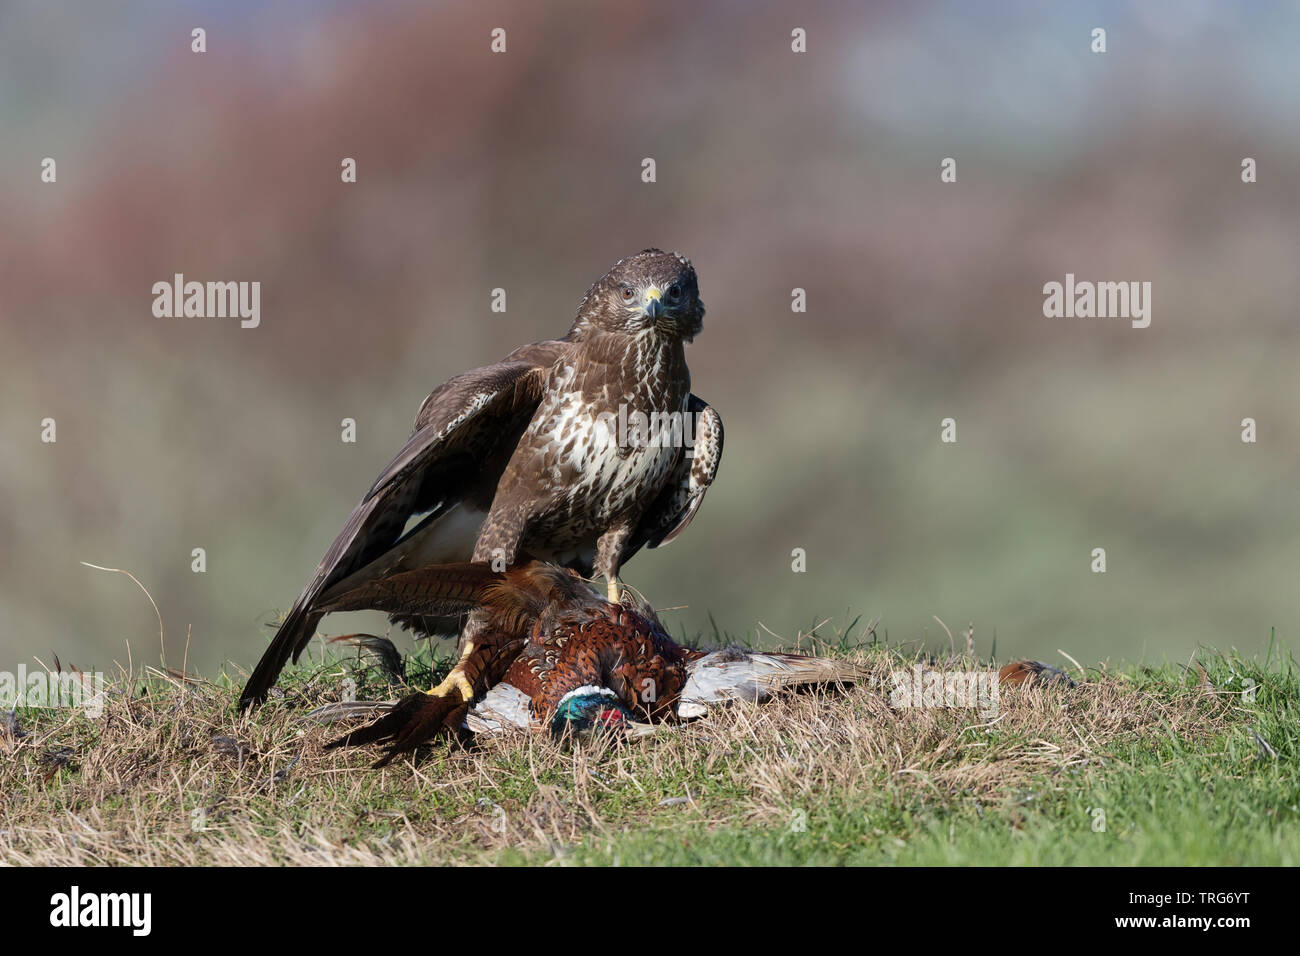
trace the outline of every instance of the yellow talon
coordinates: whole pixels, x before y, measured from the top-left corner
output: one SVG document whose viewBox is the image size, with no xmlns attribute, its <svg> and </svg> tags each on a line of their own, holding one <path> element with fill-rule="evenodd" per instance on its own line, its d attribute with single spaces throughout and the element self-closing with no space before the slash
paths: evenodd
<svg viewBox="0 0 1300 956">
<path fill-rule="evenodd" d="M 612 576 L 608 579 L 607 590 L 608 600 L 612 603 L 619 603 L 620 599 L 619 584 L 616 576 Z"/>
<path fill-rule="evenodd" d="M 437 686 L 426 692 L 430 696 L 442 698 L 447 696 L 453 690 L 459 690 L 463 703 L 473 700 L 474 694 L 472 686 L 460 670 L 456 668 Z"/>
</svg>

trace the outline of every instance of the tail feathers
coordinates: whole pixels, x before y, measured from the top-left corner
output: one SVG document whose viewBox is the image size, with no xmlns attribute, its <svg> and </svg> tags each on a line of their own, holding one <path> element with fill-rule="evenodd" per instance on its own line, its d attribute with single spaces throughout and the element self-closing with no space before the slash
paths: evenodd
<svg viewBox="0 0 1300 956">
<path fill-rule="evenodd" d="M 291 658 L 295 661 L 312 637 L 323 614 L 316 611 L 308 613 L 304 604 L 300 602 L 289 612 L 253 671 L 240 697 L 239 706 L 240 710 L 247 710 L 263 703 L 281 671 Z"/>
<path fill-rule="evenodd" d="M 362 717 L 369 718 L 392 711 L 397 701 L 338 701 L 319 706 L 308 713 L 306 719 L 320 723 L 330 723 L 340 720 Z"/>
<path fill-rule="evenodd" d="M 798 655 L 756 653 L 737 648 L 728 648 L 708 654 L 688 664 L 688 680 L 678 705 L 678 716 L 683 719 L 702 716 L 710 705 L 732 700 L 765 701 L 781 689 L 802 686 L 852 683 L 864 677 L 864 671 L 850 662 Z"/>
<path fill-rule="evenodd" d="M 488 563 L 470 562 L 432 566 L 375 580 L 341 593 L 327 592 L 317 606 L 323 611 L 374 609 L 400 615 L 452 615 L 484 607 L 490 612 L 495 630 L 516 635 L 538 618 L 548 607 L 557 606 L 568 608 L 597 599 L 590 586 L 572 572 L 561 567 L 525 559 L 506 572 L 493 571 Z"/>
<path fill-rule="evenodd" d="M 349 590 L 338 592 L 332 590 L 325 593 L 317 606 L 323 611 L 376 610 L 407 614 L 452 615 L 473 609 L 482 603 L 485 590 L 503 576 L 487 564 L 462 562 L 400 573 L 370 581 Z"/>
<path fill-rule="evenodd" d="M 326 749 L 364 745 L 372 743 L 384 743 L 388 745 L 386 752 L 373 766 L 377 768 L 385 766 L 401 753 L 413 751 L 421 744 L 443 733 L 458 734 L 470 706 L 452 694 L 440 697 L 425 693 L 414 693 L 400 700 L 385 716 L 326 745 Z"/>
</svg>

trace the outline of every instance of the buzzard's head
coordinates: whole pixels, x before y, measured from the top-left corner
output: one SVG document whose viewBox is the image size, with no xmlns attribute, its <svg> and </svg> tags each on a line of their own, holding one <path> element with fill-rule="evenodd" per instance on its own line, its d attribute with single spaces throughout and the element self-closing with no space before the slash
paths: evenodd
<svg viewBox="0 0 1300 956">
<path fill-rule="evenodd" d="M 594 330 L 629 335 L 656 334 L 690 341 L 700 332 L 705 309 L 699 297 L 696 272 L 687 258 L 655 249 L 648 249 L 621 260 L 589 289 L 582 302 L 569 338 L 581 338 L 584 333 Z"/>
</svg>

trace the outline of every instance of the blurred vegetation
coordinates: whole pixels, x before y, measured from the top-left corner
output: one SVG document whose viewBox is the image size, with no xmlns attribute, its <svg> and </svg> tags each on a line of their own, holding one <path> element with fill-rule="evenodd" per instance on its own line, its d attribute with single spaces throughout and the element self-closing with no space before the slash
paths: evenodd
<svg viewBox="0 0 1300 956">
<path fill-rule="evenodd" d="M 709 318 L 689 353 L 696 391 L 722 411 L 728 436 L 721 476 L 691 530 L 668 549 L 639 555 L 626 572 L 680 631 L 793 632 L 824 619 L 877 618 L 892 642 L 948 642 L 934 616 L 1008 655 L 1185 659 L 1200 643 L 1260 651 L 1272 632 L 1293 645 L 1297 610 L 1297 282 L 1300 144 L 1296 9 L 1103 5 L 1088 13 L 1027 4 L 998 12 L 955 5 L 695 4 L 662 2 L 592 11 L 586 5 L 357 3 L 110 8 L 17 2 L 0 9 L 0 325 L 0 668 L 52 650 L 83 668 L 157 653 L 155 612 L 128 579 L 84 568 L 79 561 L 130 569 L 149 588 L 165 619 L 168 663 L 210 669 L 228 657 L 249 667 L 360 495 L 404 439 L 425 393 L 453 374 L 567 329 L 579 296 L 616 258 L 651 244 L 682 251 L 696 261 Z M 1092 279 L 1152 281 L 1154 318 L 1146 331 L 1112 320 L 1045 320 L 1041 287 L 1070 273 Z M 261 281 L 262 327 L 243 331 L 235 320 L 155 319 L 150 286 L 179 272 L 196 279 Z M 1098 22 L 1108 27 L 1110 53 L 1090 54 L 1087 35 Z M 508 54 L 488 52 L 489 29 L 508 27 Z M 209 52 L 189 53 L 189 29 L 204 23 Z M 789 52 L 791 26 L 808 29 L 809 53 Z M 1259 160 L 1260 182 L 1240 183 L 1242 156 Z M 939 444 L 940 420 L 958 420 L 958 444 Z M 58 184 L 39 182 L 42 157 L 58 159 Z M 957 158 L 958 183 L 940 184 L 939 161 Z M 357 158 L 359 182 L 339 182 L 342 157 Z M 1240 442 L 1240 420 L 1258 419 L 1258 444 Z M 643 156 L 657 159 L 658 183 L 639 182 Z M 793 287 L 808 289 L 808 313 L 790 313 Z M 357 444 L 338 440 L 343 417 L 358 420 Z M 1094 547 L 1107 548 L 1108 573 L 1089 572 Z M 58 420 L 57 444 L 39 442 L 44 417 Z M 489 311 L 492 288 L 508 290 L 508 312 Z M 791 573 L 794 547 L 808 549 L 808 573 Z M 327 619 L 329 632 L 384 624 Z M 190 571 L 194 547 L 207 549 L 207 573 Z"/>
</svg>

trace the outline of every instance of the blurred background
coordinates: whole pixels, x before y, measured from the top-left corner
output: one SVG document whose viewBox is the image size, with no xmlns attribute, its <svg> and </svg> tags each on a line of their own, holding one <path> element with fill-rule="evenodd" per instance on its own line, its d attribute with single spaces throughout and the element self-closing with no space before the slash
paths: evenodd
<svg viewBox="0 0 1300 956">
<path fill-rule="evenodd" d="M 53 653 L 82 667 L 158 659 L 155 611 L 131 581 L 78 562 L 128 569 L 151 591 L 165 622 L 168 663 L 213 674 L 225 660 L 249 668 L 353 506 L 405 439 L 424 395 L 452 375 L 568 329 L 582 292 L 619 257 L 654 244 L 693 258 L 709 315 L 689 355 L 696 391 L 720 410 L 727 429 L 722 472 L 692 528 L 666 550 L 642 552 L 625 570 L 678 634 L 793 635 L 822 620 L 878 619 L 881 636 L 948 647 L 935 615 L 1004 656 L 1185 660 L 1199 644 L 1263 651 L 1272 633 L 1293 645 L 1299 602 L 1297 307 L 1300 218 L 1300 8 L 1269 4 L 971 4 L 561 3 L 0 3 L 0 670 Z M 261 327 L 241 330 L 237 319 L 156 319 L 151 286 L 179 272 L 194 280 L 261 281 Z M 1043 285 L 1070 272 L 1082 279 L 1151 281 L 1153 322 L 1043 318 Z M 325 633 L 387 627 L 374 615 L 326 618 Z M 958 443 L 939 443 L 943 418 L 957 419 Z M 358 182 L 340 183 L 342 157 L 357 159 Z M 507 29 L 507 53 L 489 52 L 492 28 Z M 1245 156 L 1258 160 L 1259 183 L 1240 182 Z M 207 53 L 189 52 L 193 27 L 207 29 Z M 957 159 L 957 183 L 940 183 L 942 158 Z M 339 441 L 342 418 L 357 419 L 357 443 Z M 1241 443 L 1244 417 L 1258 420 L 1258 443 Z M 642 158 L 656 158 L 657 183 L 640 182 Z M 490 311 L 492 288 L 507 289 L 508 312 Z M 791 313 L 792 288 L 807 289 L 807 313 Z M 792 28 L 806 29 L 808 53 L 791 53 Z M 57 159 L 57 184 L 39 180 L 45 156 Z M 1108 53 L 1089 52 L 1096 26 L 1106 28 Z M 807 549 L 807 573 L 791 572 L 792 548 Z M 57 443 L 40 442 L 43 418 L 57 420 Z M 1096 547 L 1107 549 L 1107 574 L 1089 570 Z M 206 549 L 206 573 L 190 570 L 195 547 Z"/>
</svg>

